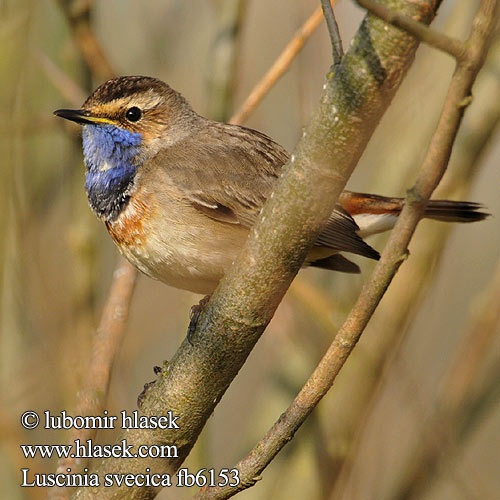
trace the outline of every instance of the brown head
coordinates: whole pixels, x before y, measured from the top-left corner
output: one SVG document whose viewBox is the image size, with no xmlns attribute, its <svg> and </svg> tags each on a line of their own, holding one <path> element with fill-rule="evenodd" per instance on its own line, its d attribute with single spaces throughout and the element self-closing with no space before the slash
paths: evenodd
<svg viewBox="0 0 500 500">
<path fill-rule="evenodd" d="M 53 112 L 58 116 L 71 120 L 82 125 L 83 150 L 86 167 L 85 185 L 91 207 L 100 218 L 107 221 L 114 220 L 121 212 L 127 204 L 134 187 L 134 180 L 138 170 L 145 161 L 155 156 L 158 151 L 183 139 L 204 122 L 192 109 L 183 97 L 160 80 L 141 76 L 126 76 L 107 81 L 94 91 L 79 110 L 62 109 Z"/>
<path fill-rule="evenodd" d="M 83 125 L 90 124 L 111 124 L 132 132 L 142 134 L 144 148 L 160 139 L 166 146 L 170 142 L 174 142 L 189 133 L 193 122 L 200 118 L 192 109 L 187 101 L 176 91 L 163 82 L 154 78 L 142 76 L 124 76 L 109 80 L 97 88 L 87 99 L 80 110 L 70 110 L 64 109 L 53 112 L 58 116 L 74 121 Z"/>
</svg>

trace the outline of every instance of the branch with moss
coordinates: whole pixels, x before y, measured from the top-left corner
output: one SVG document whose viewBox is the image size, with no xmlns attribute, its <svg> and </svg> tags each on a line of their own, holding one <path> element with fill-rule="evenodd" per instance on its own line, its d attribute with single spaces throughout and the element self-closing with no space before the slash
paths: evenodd
<svg viewBox="0 0 500 500">
<path fill-rule="evenodd" d="M 373 132 L 413 61 L 419 41 L 371 16 L 364 20 L 349 50 L 333 73 L 328 74 L 319 105 L 266 205 L 241 254 L 230 271 L 221 282 L 201 316 L 191 344 L 185 341 L 168 364 L 164 366 L 160 377 L 146 395 L 141 410 L 143 415 L 160 415 L 169 410 L 178 417 L 180 429 L 160 431 L 128 429 L 119 437 L 136 446 L 169 444 L 177 447 L 178 457 L 163 460 L 133 459 L 108 460 L 101 462 L 96 471 L 101 477 L 107 473 L 141 473 L 149 466 L 151 473 L 174 473 L 190 451 L 204 425 L 261 335 L 319 233 L 326 224 L 338 198 Z M 432 18 L 439 2 L 429 0 L 419 3 L 391 0 L 391 5 L 428 23 Z M 153 488 L 125 488 L 112 487 L 99 489 L 99 498 L 149 499 L 154 495 Z M 94 498 L 97 491 L 84 488 L 77 491 L 76 499 Z"/>
</svg>

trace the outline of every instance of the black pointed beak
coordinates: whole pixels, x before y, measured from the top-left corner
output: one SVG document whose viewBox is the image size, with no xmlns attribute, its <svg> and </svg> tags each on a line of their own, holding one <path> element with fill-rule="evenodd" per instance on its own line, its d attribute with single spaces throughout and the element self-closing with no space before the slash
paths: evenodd
<svg viewBox="0 0 500 500">
<path fill-rule="evenodd" d="M 92 124 L 96 122 L 94 121 L 87 110 L 83 110 L 60 109 L 53 112 L 54 115 L 58 116 L 77 123 L 82 125 L 87 124 Z"/>
</svg>

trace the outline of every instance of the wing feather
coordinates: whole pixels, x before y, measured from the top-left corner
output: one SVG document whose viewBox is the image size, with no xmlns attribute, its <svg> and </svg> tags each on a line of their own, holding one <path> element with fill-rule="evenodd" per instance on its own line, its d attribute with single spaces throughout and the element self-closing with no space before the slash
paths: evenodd
<svg viewBox="0 0 500 500">
<path fill-rule="evenodd" d="M 317 244 L 341 251 L 345 251 L 377 260 L 380 258 L 379 253 L 364 241 L 358 234 L 359 227 L 351 216 L 338 204 L 332 213 L 325 229 L 319 236 L 315 244 Z"/>
<path fill-rule="evenodd" d="M 280 172 L 283 165 L 288 161 L 289 155 L 281 146 L 264 134 L 244 127 L 207 121 L 206 125 L 195 131 L 187 138 L 188 144 L 182 141 L 160 151 L 153 160 L 154 164 L 160 164 L 171 182 L 182 195 L 196 209 L 205 215 L 222 223 L 239 224 L 247 228 L 252 227 Z M 357 233 L 359 229 L 352 217 L 338 204 L 332 214 L 325 229 L 318 238 L 316 244 L 337 250 L 350 252 L 378 260 L 379 254 L 362 240 Z"/>
</svg>

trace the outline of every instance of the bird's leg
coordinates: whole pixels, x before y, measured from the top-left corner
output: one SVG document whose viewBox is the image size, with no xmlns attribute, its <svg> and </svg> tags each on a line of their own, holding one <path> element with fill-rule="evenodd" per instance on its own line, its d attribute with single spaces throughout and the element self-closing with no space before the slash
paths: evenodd
<svg viewBox="0 0 500 500">
<path fill-rule="evenodd" d="M 155 384 L 156 380 L 154 380 L 145 384 L 144 383 L 144 387 L 142 391 L 139 395 L 137 399 L 137 405 L 139 409 L 142 407 L 142 404 L 145 397 L 150 388 Z M 154 366 L 153 371 L 157 376 L 162 373 L 162 367 L 158 366 Z"/>
<path fill-rule="evenodd" d="M 206 305 L 210 299 L 211 295 L 207 295 L 201 299 L 198 304 L 193 305 L 190 310 L 189 317 L 190 315 L 190 321 L 187 332 L 187 338 L 188 342 L 192 345 L 192 336 L 195 332 L 198 320 L 201 313 Z"/>
</svg>

